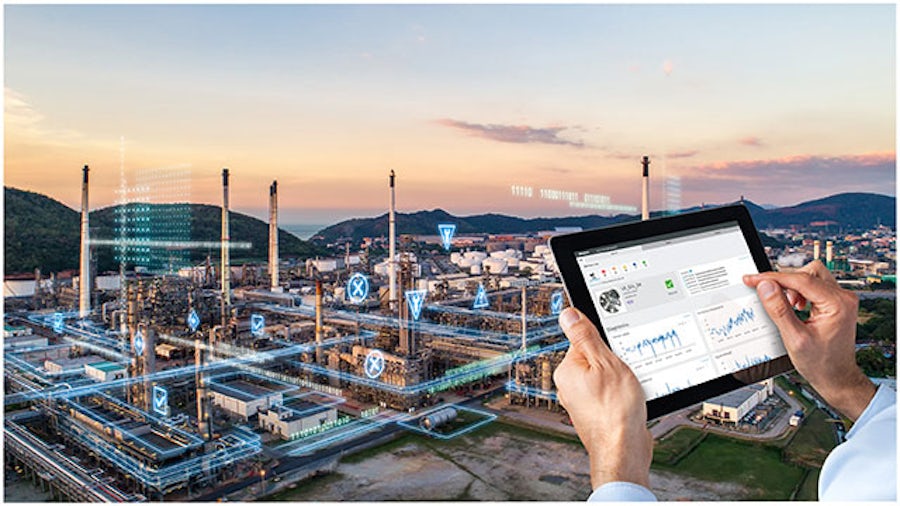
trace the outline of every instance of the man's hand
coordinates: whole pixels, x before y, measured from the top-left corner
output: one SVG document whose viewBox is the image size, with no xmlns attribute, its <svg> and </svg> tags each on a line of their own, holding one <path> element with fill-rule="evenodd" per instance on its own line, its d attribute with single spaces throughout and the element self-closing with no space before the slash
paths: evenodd
<svg viewBox="0 0 900 506">
<path fill-rule="evenodd" d="M 841 288 L 826 267 L 820 261 L 813 261 L 797 271 L 788 273 L 768 272 L 744 277 L 745 284 L 756 288 L 763 306 L 780 331 L 786 348 L 796 369 L 828 403 L 853 420 L 857 419 L 874 396 L 876 388 L 856 364 L 855 346 L 858 300 L 855 294 Z M 803 309 L 807 303 L 811 304 L 809 320 L 801 322 L 792 309 Z"/>
<path fill-rule="evenodd" d="M 595 326 L 575 308 L 566 308 L 559 317 L 560 324 L 570 342 L 570 347 L 564 359 L 553 373 L 560 401 L 569 414 L 577 432 L 590 457 L 592 485 L 594 489 L 608 482 L 621 481 L 634 483 L 649 487 L 649 470 L 652 457 L 652 437 L 646 427 L 647 417 L 645 396 L 640 384 L 630 368 L 615 355 L 601 339 Z"/>
</svg>

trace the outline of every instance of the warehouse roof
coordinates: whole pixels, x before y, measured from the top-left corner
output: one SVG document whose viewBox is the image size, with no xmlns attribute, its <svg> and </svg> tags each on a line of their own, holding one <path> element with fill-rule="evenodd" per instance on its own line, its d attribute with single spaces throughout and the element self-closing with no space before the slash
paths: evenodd
<svg viewBox="0 0 900 506">
<path fill-rule="evenodd" d="M 720 395 L 707 400 L 706 403 L 718 405 L 731 408 L 737 408 L 744 404 L 748 399 L 757 394 L 758 391 L 765 389 L 761 385 L 753 384 L 741 388 L 737 390 Z"/>
</svg>

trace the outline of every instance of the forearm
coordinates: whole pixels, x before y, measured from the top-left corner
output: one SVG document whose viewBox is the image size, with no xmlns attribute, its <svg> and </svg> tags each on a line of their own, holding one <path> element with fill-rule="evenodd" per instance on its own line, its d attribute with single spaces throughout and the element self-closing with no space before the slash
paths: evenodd
<svg viewBox="0 0 900 506">
<path fill-rule="evenodd" d="M 652 457 L 652 438 L 646 428 L 630 434 L 622 434 L 606 439 L 605 444 L 600 445 L 589 452 L 591 467 L 591 479 L 593 490 L 602 485 L 613 482 L 626 482 L 638 484 L 649 488 L 649 470 Z M 650 440 L 649 451 L 645 440 Z"/>
<path fill-rule="evenodd" d="M 827 403 L 852 420 L 857 420 L 875 395 L 877 387 L 860 371 L 839 385 L 828 388 L 820 388 L 815 384 L 811 384 Z"/>
</svg>

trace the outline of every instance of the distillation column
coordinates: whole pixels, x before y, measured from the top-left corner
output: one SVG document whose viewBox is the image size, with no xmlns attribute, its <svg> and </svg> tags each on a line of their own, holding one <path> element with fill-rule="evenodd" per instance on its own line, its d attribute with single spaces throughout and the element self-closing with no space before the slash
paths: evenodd
<svg viewBox="0 0 900 506">
<path fill-rule="evenodd" d="M 643 156 L 642 161 L 642 220 L 648 220 L 650 216 L 649 205 L 649 168 L 650 162 L 648 156 Z"/>
<path fill-rule="evenodd" d="M 389 306 L 392 315 L 397 309 L 397 273 L 396 250 L 396 235 L 395 212 L 395 172 L 391 170 L 389 181 L 390 200 L 389 215 Z"/>
<path fill-rule="evenodd" d="M 222 334 L 225 335 L 228 321 L 230 316 L 230 257 L 229 244 L 230 238 L 229 215 L 229 171 L 226 167 L 222 172 L 223 190 L 223 199 L 221 223 L 221 288 L 222 292 L 221 297 L 221 316 Z"/>
<path fill-rule="evenodd" d="M 87 164 L 83 168 L 82 198 L 81 221 L 80 249 L 79 314 L 79 318 L 86 318 L 89 314 L 91 310 L 91 279 L 90 268 L 91 262 L 89 240 L 89 168 Z"/>
<path fill-rule="evenodd" d="M 323 364 L 323 351 L 322 346 L 324 329 L 323 328 L 323 299 L 322 284 L 320 280 L 316 280 L 316 296 L 315 319 L 316 358 L 316 364 Z"/>
<path fill-rule="evenodd" d="M 274 292 L 279 290 L 279 272 L 278 227 L 277 223 L 278 215 L 278 210 L 277 181 L 273 181 L 270 187 L 269 242 L 269 262 L 270 284 L 270 290 Z"/>
</svg>

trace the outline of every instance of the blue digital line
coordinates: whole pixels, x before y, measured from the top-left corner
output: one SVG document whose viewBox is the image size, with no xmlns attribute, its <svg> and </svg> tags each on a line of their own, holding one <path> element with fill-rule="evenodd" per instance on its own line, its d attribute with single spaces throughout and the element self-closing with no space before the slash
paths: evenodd
<svg viewBox="0 0 900 506">
<path fill-rule="evenodd" d="M 682 342 L 676 330 L 673 329 L 657 337 L 644 339 L 634 345 L 623 348 L 624 353 L 629 354 L 636 352 L 643 358 L 645 349 L 649 348 L 655 358 L 657 355 L 656 346 L 661 345 L 664 349 L 669 350 L 671 345 L 674 350 L 676 341 L 678 346 L 682 346 Z"/>
<path fill-rule="evenodd" d="M 742 362 L 737 361 L 733 362 L 738 370 L 744 369 L 772 360 L 772 358 L 767 355 L 763 355 L 762 357 L 756 357 L 748 358 Z"/>
<path fill-rule="evenodd" d="M 714 336 L 728 337 L 734 330 L 736 328 L 755 320 L 755 313 L 753 309 L 748 307 L 741 310 L 737 315 L 730 317 L 726 323 L 718 327 L 713 327 L 709 329 L 709 333 Z"/>
</svg>

